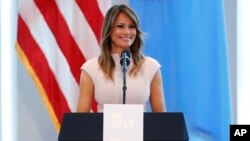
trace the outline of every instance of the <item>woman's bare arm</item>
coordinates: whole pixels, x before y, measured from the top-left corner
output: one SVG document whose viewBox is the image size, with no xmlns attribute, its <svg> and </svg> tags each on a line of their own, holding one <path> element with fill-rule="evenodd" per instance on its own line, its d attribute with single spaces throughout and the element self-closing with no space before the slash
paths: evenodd
<svg viewBox="0 0 250 141">
<path fill-rule="evenodd" d="M 87 73 L 87 72 L 83 70 L 81 71 L 80 82 L 80 90 L 79 95 L 77 108 L 77 112 L 90 112 L 91 110 L 92 101 L 94 97 L 94 85 L 91 78 L 90 77 Z"/>
<path fill-rule="evenodd" d="M 150 86 L 150 98 L 151 108 L 152 112 L 166 112 L 164 96 L 163 91 L 162 81 L 160 69 L 159 69 L 154 76 Z"/>
</svg>

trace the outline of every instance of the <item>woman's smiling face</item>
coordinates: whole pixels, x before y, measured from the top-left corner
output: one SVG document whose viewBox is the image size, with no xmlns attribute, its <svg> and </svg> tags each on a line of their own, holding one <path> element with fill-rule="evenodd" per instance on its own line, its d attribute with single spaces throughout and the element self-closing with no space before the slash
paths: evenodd
<svg viewBox="0 0 250 141">
<path fill-rule="evenodd" d="M 127 15 L 123 13 L 119 13 L 116 18 L 113 25 L 111 33 L 111 37 L 112 53 L 118 53 L 120 54 L 123 50 L 127 49 L 129 50 L 131 45 L 132 45 L 135 40 L 136 36 L 136 27 L 134 23 Z"/>
</svg>

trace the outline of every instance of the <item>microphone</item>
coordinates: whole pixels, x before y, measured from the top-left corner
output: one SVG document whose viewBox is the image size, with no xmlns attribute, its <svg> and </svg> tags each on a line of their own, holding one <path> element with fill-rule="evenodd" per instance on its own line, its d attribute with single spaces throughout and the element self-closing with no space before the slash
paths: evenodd
<svg viewBox="0 0 250 141">
<path fill-rule="evenodd" d="M 126 83 L 126 77 L 127 67 L 130 63 L 130 54 L 129 50 L 123 50 L 121 54 L 120 61 L 121 66 L 122 64 L 123 70 L 122 68 L 123 74 L 123 104 L 127 103 L 126 102 L 126 88 L 127 90 Z"/>
<path fill-rule="evenodd" d="M 127 67 L 130 63 L 130 54 L 129 50 L 123 50 L 120 57 L 120 64 L 122 65 L 123 69 L 123 71 L 127 72 L 125 71 L 127 71 Z"/>
</svg>

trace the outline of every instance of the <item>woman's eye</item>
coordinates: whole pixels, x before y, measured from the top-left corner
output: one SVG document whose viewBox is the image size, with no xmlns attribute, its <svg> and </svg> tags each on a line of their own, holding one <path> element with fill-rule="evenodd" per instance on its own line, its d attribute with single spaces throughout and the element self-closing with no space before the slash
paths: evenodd
<svg viewBox="0 0 250 141">
<path fill-rule="evenodd" d="M 117 25 L 118 28 L 123 28 L 125 26 L 121 25 Z"/>
<path fill-rule="evenodd" d="M 136 28 L 136 26 L 135 25 L 131 25 L 131 26 L 128 27 L 130 28 Z"/>
</svg>

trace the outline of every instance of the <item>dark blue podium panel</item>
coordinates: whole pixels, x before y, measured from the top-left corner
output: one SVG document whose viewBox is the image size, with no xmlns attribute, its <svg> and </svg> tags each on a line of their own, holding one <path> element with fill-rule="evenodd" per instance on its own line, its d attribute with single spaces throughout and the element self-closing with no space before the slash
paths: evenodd
<svg viewBox="0 0 250 141">
<path fill-rule="evenodd" d="M 188 141 L 189 139 L 187 130 L 183 113 L 180 112 L 176 113 L 172 113 L 168 112 L 166 113 L 144 113 L 144 131 L 143 133 L 144 137 L 144 141 Z M 60 141 L 103 141 L 103 113 L 65 113 L 63 118 L 61 127 L 58 139 Z"/>
</svg>

